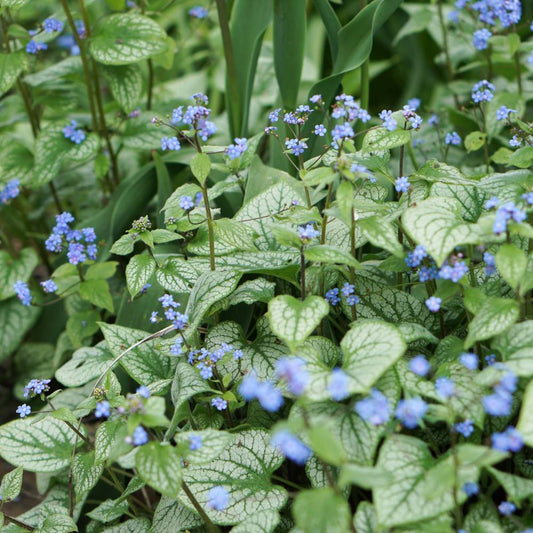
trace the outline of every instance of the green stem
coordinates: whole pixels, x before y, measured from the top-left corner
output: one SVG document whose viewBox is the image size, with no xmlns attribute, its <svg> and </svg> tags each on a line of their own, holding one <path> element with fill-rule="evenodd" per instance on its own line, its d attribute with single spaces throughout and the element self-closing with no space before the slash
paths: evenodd
<svg viewBox="0 0 533 533">
<path fill-rule="evenodd" d="M 92 87 L 92 77 L 90 72 L 89 63 L 83 41 L 80 37 L 73 17 L 68 5 L 67 0 L 60 0 L 63 9 L 77 45 L 80 50 L 80 56 L 84 73 L 90 112 L 92 120 L 92 126 L 94 130 L 99 130 L 99 126 Z"/>
<path fill-rule="evenodd" d="M 31 531 L 35 531 L 35 528 L 18 520 L 15 518 L 10 516 L 3 513 L 3 518 L 7 521 L 25 530 Z"/>
<path fill-rule="evenodd" d="M 204 184 L 202 187 L 202 193 L 204 201 L 206 211 L 206 215 L 208 228 L 209 248 L 210 256 L 210 268 L 213 272 L 216 269 L 215 264 L 215 258 L 214 235 L 214 224 L 210 207 L 207 188 Z"/>
<path fill-rule="evenodd" d="M 229 24 L 229 19 L 226 2 L 225 0 L 215 0 L 217 9 L 223 44 L 227 73 L 227 87 L 228 91 L 227 100 L 231 101 L 231 106 L 227 106 L 231 111 L 231 115 L 230 126 L 232 126 L 231 137 L 245 134 L 244 127 L 246 126 L 242 124 L 241 109 L 241 97 L 238 84 L 237 70 L 235 60 Z"/>
<path fill-rule="evenodd" d="M 191 502 L 200 516 L 204 520 L 207 530 L 211 533 L 219 533 L 219 528 L 215 525 L 212 522 L 208 516 L 205 511 L 196 499 L 191 491 L 185 481 L 182 481 L 182 487 L 188 498 Z"/>
<path fill-rule="evenodd" d="M 148 59 L 147 64 L 148 62 L 148 77 L 147 100 L 147 110 L 151 110 L 152 104 L 153 89 L 154 81 L 154 70 L 153 63 L 152 59 Z"/>
<path fill-rule="evenodd" d="M 305 247 L 301 246 L 300 251 L 301 276 L 301 297 L 302 301 L 304 301 L 306 297 L 306 262 L 304 252 L 304 248 Z"/>
<path fill-rule="evenodd" d="M 520 57 L 518 51 L 514 54 L 515 67 L 516 69 L 517 84 L 518 90 L 519 95 L 522 96 L 523 92 L 522 79 L 522 73 L 521 68 Z"/>
<path fill-rule="evenodd" d="M 351 226 L 350 235 L 351 249 L 351 253 L 354 258 L 356 257 L 356 227 L 355 212 L 352 206 L 351 213 Z M 350 275 L 350 282 L 354 286 L 356 277 L 355 270 L 356 269 L 352 266 L 349 267 Z M 352 312 L 352 320 L 355 321 L 357 320 L 357 315 L 356 306 L 352 304 L 351 308 Z"/>
</svg>

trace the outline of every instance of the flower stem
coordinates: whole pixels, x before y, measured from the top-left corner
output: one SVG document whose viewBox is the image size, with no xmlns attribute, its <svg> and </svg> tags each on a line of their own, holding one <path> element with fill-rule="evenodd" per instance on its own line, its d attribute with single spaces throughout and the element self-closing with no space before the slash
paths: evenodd
<svg viewBox="0 0 533 533">
<path fill-rule="evenodd" d="M 306 262 L 304 252 L 304 248 L 305 247 L 301 246 L 300 251 L 301 276 L 301 297 L 302 301 L 304 301 L 306 297 L 306 272 L 305 270 L 306 266 Z"/>
</svg>

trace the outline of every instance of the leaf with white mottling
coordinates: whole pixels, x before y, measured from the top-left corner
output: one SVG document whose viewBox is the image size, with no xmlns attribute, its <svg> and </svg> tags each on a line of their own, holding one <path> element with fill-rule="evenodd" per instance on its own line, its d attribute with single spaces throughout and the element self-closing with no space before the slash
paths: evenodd
<svg viewBox="0 0 533 533">
<path fill-rule="evenodd" d="M 83 454 L 75 454 L 72 466 L 72 472 L 77 501 L 82 500 L 98 482 L 102 473 L 104 468 L 103 464 L 95 464 L 95 455 L 94 451 Z"/>
<path fill-rule="evenodd" d="M 151 529 L 151 524 L 148 518 L 136 518 L 135 519 L 131 519 L 113 526 L 109 526 L 102 530 L 102 533 L 148 533 L 151 531 L 155 533 L 155 531 Z"/>
<path fill-rule="evenodd" d="M 292 512 L 295 518 L 296 524 L 304 532 L 313 531 L 313 533 L 349 533 L 350 529 L 351 514 L 349 506 L 346 500 L 331 487 L 328 486 L 299 492 L 293 504 Z"/>
<path fill-rule="evenodd" d="M 402 356 L 406 349 L 406 344 L 400 332 L 395 326 L 379 321 L 368 320 L 363 322 L 356 322 L 341 341 L 341 346 L 345 356 L 342 369 L 354 380 L 350 383 L 350 392 L 368 392 L 378 379 Z"/>
<path fill-rule="evenodd" d="M 315 245 L 306 248 L 304 251 L 305 258 L 310 261 L 327 264 L 342 264 L 352 266 L 356 268 L 360 268 L 360 263 L 349 253 L 332 246 L 326 245 Z"/>
<path fill-rule="evenodd" d="M 501 353 L 506 366 L 518 376 L 523 377 L 529 377 L 533 375 L 533 320 L 528 320 L 511 326 L 508 330 L 496 337 L 492 342 L 491 347 Z"/>
<path fill-rule="evenodd" d="M 461 215 L 467 222 L 476 222 L 484 210 L 483 205 L 487 198 L 487 194 L 478 187 L 459 185 L 453 185 L 449 183 L 436 182 L 431 186 L 430 197 L 440 197 L 453 198 L 459 202 L 461 206 Z"/>
<path fill-rule="evenodd" d="M 256 279 L 244 282 L 233 292 L 229 298 L 229 306 L 245 303 L 249 305 L 259 302 L 267 303 L 274 297 L 275 283 L 262 278 L 256 278 Z"/>
<path fill-rule="evenodd" d="M 157 506 L 154 514 L 152 526 L 152 533 L 176 533 L 176 531 L 182 531 L 200 526 L 204 523 L 198 514 L 173 498 L 163 496 Z"/>
<path fill-rule="evenodd" d="M 78 528 L 73 518 L 68 515 L 66 508 L 64 513 L 57 513 L 51 512 L 47 514 L 41 526 L 37 529 L 37 533 L 64 533 L 77 532 Z"/>
<path fill-rule="evenodd" d="M 408 235 L 418 244 L 424 245 L 427 251 L 435 260 L 438 266 L 442 264 L 455 247 L 464 244 L 477 244 L 480 237 L 480 232 L 475 225 L 466 223 L 460 216 L 461 206 L 457 200 L 450 198 L 431 198 L 420 202 L 416 206 L 408 208 L 402 217 L 403 226 Z"/>
<path fill-rule="evenodd" d="M 426 480 L 426 475 L 434 461 L 426 443 L 418 439 L 402 435 L 393 435 L 385 442 L 380 451 L 377 467 L 389 472 L 395 480 L 388 485 L 373 489 L 374 503 L 376 509 L 379 525 L 385 528 L 426 520 L 434 517 L 453 508 L 454 502 L 451 492 L 447 492 L 437 497 L 428 492 L 428 484 Z M 463 494 L 459 496 L 463 501 L 467 496 Z"/>
<path fill-rule="evenodd" d="M 174 437 L 175 442 L 182 453 L 187 463 L 196 464 L 206 463 L 214 460 L 231 444 L 235 436 L 227 432 L 208 429 L 201 431 L 179 432 Z M 201 445 L 198 449 L 192 450 L 190 448 L 192 436 L 201 438 Z"/>
<path fill-rule="evenodd" d="M 503 332 L 510 327 L 513 323 L 517 321 L 520 315 L 520 305 L 514 300 L 499 298 L 490 298 L 484 303 L 479 311 L 469 325 L 469 332 L 465 342 L 465 349 L 470 348 L 475 342 L 488 339 Z"/>
<path fill-rule="evenodd" d="M 138 64 L 132 64 L 121 66 L 103 66 L 102 69 L 104 76 L 109 84 L 113 96 L 124 112 L 129 113 L 134 110 L 140 100 L 142 93 L 142 77 L 141 70 Z"/>
<path fill-rule="evenodd" d="M 166 33 L 156 22 L 143 15 L 128 13 L 122 13 L 105 17 L 92 36 L 89 47 L 90 52 L 96 61 L 108 65 L 125 65 L 165 52 L 168 46 Z"/>
<path fill-rule="evenodd" d="M 138 449 L 135 458 L 135 464 L 140 477 L 153 488 L 163 495 L 171 497 L 175 497 L 181 488 L 182 476 L 181 458 L 176 449 L 168 443 L 149 442 Z"/>
<path fill-rule="evenodd" d="M 176 363 L 174 359 L 162 356 L 159 352 L 153 341 L 149 341 L 142 344 L 129 352 L 128 354 L 121 358 L 120 363 L 129 375 L 142 385 L 149 385 L 156 381 L 168 379 L 172 377 L 172 371 Z M 107 347 L 116 358 L 133 344 L 150 335 L 148 333 L 138 330 L 115 325 L 100 323 L 100 328 L 106 340 Z"/>
<path fill-rule="evenodd" d="M 161 286 L 168 291 L 178 293 L 188 293 L 197 281 L 198 277 L 198 271 L 192 266 L 190 262 L 179 258 L 170 258 L 160 267 L 156 270 L 156 279 Z"/>
<path fill-rule="evenodd" d="M 354 525 L 358 533 L 377 533 L 377 517 L 375 509 L 373 505 L 368 502 L 362 501 L 358 506 L 355 514 L 354 521 Z"/>
<path fill-rule="evenodd" d="M 329 312 L 329 305 L 324 298 L 316 296 L 309 296 L 303 301 L 297 299 L 288 295 L 283 295 L 275 298 L 269 302 L 268 311 L 268 316 L 272 331 L 286 343 L 291 349 L 302 343 L 313 332 L 320 322 Z"/>
<path fill-rule="evenodd" d="M 247 341 L 240 325 L 233 322 L 222 322 L 210 330 L 206 341 L 206 347 L 212 351 L 218 349 L 223 342 L 232 345 L 234 349 L 240 349 L 244 352 L 240 364 L 232 358 L 220 363 L 224 373 L 231 374 L 234 379 L 240 379 L 241 370 L 254 370 L 261 381 L 274 378 L 275 363 L 288 352 L 284 344 L 280 343 L 269 327 L 267 317 L 261 317 L 257 322 L 256 326 L 257 334 L 255 339 L 251 344 Z"/>
<path fill-rule="evenodd" d="M 224 298 L 228 297 L 235 289 L 241 277 L 240 273 L 225 271 L 210 271 L 202 274 L 198 279 L 190 295 L 185 313 L 188 315 L 189 319 L 187 332 L 194 332 L 201 323 L 211 307 L 216 303 Z"/>
<path fill-rule="evenodd" d="M 183 403 L 197 394 L 210 391 L 211 390 L 208 382 L 200 377 L 199 373 L 188 362 L 180 361 L 177 366 L 173 383 L 171 389 L 172 400 L 177 410 Z"/>
<path fill-rule="evenodd" d="M 81 443 L 81 439 L 63 422 L 51 417 L 47 417 L 38 420 L 28 419 L 19 419 L 0 426 L 0 454 L 2 458 L 12 464 L 33 472 L 56 472 L 69 465 L 71 461 L 74 442 Z"/>
<path fill-rule="evenodd" d="M 278 511 L 269 510 L 254 513 L 254 515 L 248 517 L 241 523 L 233 527 L 230 531 L 230 533 L 272 533 L 280 521 L 280 517 Z"/>
<path fill-rule="evenodd" d="M 2 340 L 0 343 L 0 361 L 6 359 L 17 347 L 24 337 L 27 332 L 35 323 L 41 312 L 41 308 L 30 306 L 32 307 L 23 306 L 17 298 L 10 298 L 12 299 L 0 302 L 0 320 L 2 336 Z"/>
<path fill-rule="evenodd" d="M 403 247 L 398 241 L 398 231 L 389 221 L 382 217 L 369 217 L 360 220 L 356 223 L 361 227 L 362 235 L 373 245 L 383 249 L 398 257 L 403 257 Z"/>
<path fill-rule="evenodd" d="M 126 279 L 129 291 L 132 298 L 136 296 L 151 278 L 156 268 L 156 263 L 153 257 L 147 254 L 143 254 L 141 255 L 134 255 L 130 260 L 126 268 Z"/>
<path fill-rule="evenodd" d="M 289 208 L 293 200 L 297 200 L 302 204 L 305 200 L 300 192 L 296 188 L 296 182 L 294 187 L 288 182 L 280 182 L 254 197 L 238 211 L 233 220 L 246 224 L 259 236 L 255 243 L 260 250 L 276 250 L 280 247 L 270 230 L 270 226 L 275 222 L 274 216 Z"/>
<path fill-rule="evenodd" d="M 440 184 L 461 185 L 473 187 L 477 185 L 478 181 L 465 178 L 464 174 L 456 167 L 432 159 L 428 161 L 419 169 L 413 174 L 413 178 L 419 178 L 431 182 L 435 182 Z"/>
<path fill-rule="evenodd" d="M 5 474 L 2 479 L 0 489 L 0 493 L 2 498 L 2 502 L 8 502 L 13 500 L 19 496 L 22 486 L 23 472 L 23 468 L 20 466 Z"/>
<path fill-rule="evenodd" d="M 400 146 L 407 144 L 411 138 L 410 132 L 406 130 L 400 129 L 389 131 L 385 128 L 378 128 L 370 129 L 363 139 L 363 153 L 374 152 L 382 152 Z"/>
<path fill-rule="evenodd" d="M 19 257 L 15 258 L 11 257 L 6 251 L 0 249 L 0 300 L 4 300 L 16 294 L 13 285 L 19 280 L 27 282 L 30 277 L 32 272 L 39 262 L 37 254 L 33 248 L 25 248 L 19 252 Z"/>
<path fill-rule="evenodd" d="M 533 480 L 520 477 L 515 475 L 500 471 L 489 466 L 488 470 L 491 474 L 501 485 L 510 499 L 517 502 L 533 496 Z"/>
<path fill-rule="evenodd" d="M 533 418 L 531 414 L 533 411 L 533 381 L 530 381 L 526 389 L 522 402 L 519 419 L 516 427 L 523 437 L 524 443 L 533 448 Z"/>
<path fill-rule="evenodd" d="M 59 382 L 68 387 L 78 387 L 100 376 L 108 367 L 113 358 L 109 351 L 105 347 L 105 343 L 100 343 L 93 347 L 82 347 L 75 351 L 71 359 L 68 361 L 57 370 L 55 376 Z"/>
<path fill-rule="evenodd" d="M 27 54 L 21 51 L 12 53 L 0 54 L 0 95 L 8 91 L 16 81 L 18 77 L 28 66 L 28 61 Z"/>
<path fill-rule="evenodd" d="M 286 489 L 270 484 L 270 476 L 280 466 L 284 459 L 270 444 L 270 435 L 262 430 L 249 430 L 235 434 L 234 443 L 223 452 L 219 458 L 212 462 L 204 465 L 189 465 L 183 472 L 183 476 L 191 491 L 214 523 L 224 525 L 237 524 L 261 511 L 278 510 L 285 505 L 287 498 Z M 216 511 L 208 508 L 207 504 L 210 488 L 221 485 L 228 490 L 230 499 L 228 507 L 223 511 Z M 190 509 L 194 509 L 183 490 L 177 498 Z"/>
</svg>

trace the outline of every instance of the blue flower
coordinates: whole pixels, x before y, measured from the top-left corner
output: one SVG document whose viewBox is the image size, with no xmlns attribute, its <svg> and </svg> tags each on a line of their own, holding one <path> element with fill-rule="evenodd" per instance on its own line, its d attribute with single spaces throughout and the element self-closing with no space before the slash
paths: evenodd
<svg viewBox="0 0 533 533">
<path fill-rule="evenodd" d="M 19 180 L 15 178 L 6 183 L 5 187 L 0 191 L 0 204 L 7 204 L 8 201 L 17 197 L 20 192 L 19 188 L 20 184 Z"/>
<path fill-rule="evenodd" d="M 509 516 L 513 514 L 516 509 L 516 507 L 513 503 L 508 501 L 504 501 L 499 504 L 498 509 L 501 515 L 504 516 Z"/>
<path fill-rule="evenodd" d="M 217 410 L 222 411 L 226 409 L 228 404 L 227 405 L 227 401 L 220 397 L 216 397 L 211 400 L 211 405 L 217 409 Z"/>
<path fill-rule="evenodd" d="M 195 6 L 189 10 L 188 14 L 193 17 L 199 19 L 207 18 L 208 16 L 208 12 L 206 8 L 201 6 Z"/>
<path fill-rule="evenodd" d="M 71 120 L 71 123 L 63 128 L 63 134 L 66 139 L 70 140 L 76 144 L 81 144 L 86 137 L 84 131 L 81 129 L 77 128 L 78 125 L 76 120 Z"/>
<path fill-rule="evenodd" d="M 500 201 L 498 197 L 494 196 L 485 202 L 484 207 L 487 209 L 491 209 L 494 207 L 498 206 L 498 205 Z"/>
<path fill-rule="evenodd" d="M 407 105 L 412 109 L 416 111 L 420 106 L 421 104 L 421 99 L 417 98 L 412 98 L 408 100 Z"/>
<path fill-rule="evenodd" d="M 147 443 L 149 439 L 148 438 L 148 434 L 142 426 L 137 426 L 134 431 L 132 436 L 126 438 L 126 442 L 135 446 L 141 446 Z"/>
<path fill-rule="evenodd" d="M 184 210 L 187 211 L 194 209 L 195 205 L 191 196 L 181 196 L 179 200 L 179 207 Z"/>
<path fill-rule="evenodd" d="M 314 132 L 315 135 L 323 137 L 326 133 L 327 131 L 324 125 L 322 124 L 317 124 L 319 125 L 315 125 Z"/>
<path fill-rule="evenodd" d="M 447 399 L 455 394 L 455 383 L 451 379 L 444 377 L 436 379 L 435 388 L 437 395 L 443 399 Z"/>
<path fill-rule="evenodd" d="M 482 80 L 474 85 L 471 93 L 472 99 L 475 103 L 488 102 L 493 99 L 496 88 L 493 84 L 486 80 Z"/>
<path fill-rule="evenodd" d="M 398 177 L 395 181 L 395 190 L 398 192 L 403 193 L 407 193 L 410 187 L 409 177 L 402 176 Z"/>
<path fill-rule="evenodd" d="M 508 118 L 511 113 L 517 113 L 517 110 L 508 108 L 504 105 L 503 105 L 497 110 L 496 115 L 496 117 L 498 121 L 505 120 Z"/>
<path fill-rule="evenodd" d="M 61 32 L 63 29 L 64 23 L 54 18 L 51 17 L 44 20 L 43 25 L 44 29 L 46 33 Z"/>
<path fill-rule="evenodd" d="M 488 29 L 484 28 L 474 32 L 473 37 L 473 44 L 479 51 L 484 50 L 488 48 L 488 40 L 492 37 L 492 33 Z"/>
<path fill-rule="evenodd" d="M 382 121 L 382 126 L 386 128 L 389 131 L 394 131 L 397 127 L 397 122 L 392 116 L 392 111 L 388 110 L 384 110 L 379 113 L 379 117 Z"/>
<path fill-rule="evenodd" d="M 302 154 L 308 147 L 305 141 L 297 139 L 287 139 L 285 142 L 286 147 L 293 155 L 297 156 Z"/>
<path fill-rule="evenodd" d="M 441 298 L 436 297 L 432 296 L 425 301 L 425 304 L 429 311 L 436 313 L 440 310 L 442 302 Z"/>
<path fill-rule="evenodd" d="M 269 114 L 269 121 L 272 123 L 278 122 L 279 120 L 279 116 L 281 109 L 282 108 L 277 108 Z"/>
<path fill-rule="evenodd" d="M 109 401 L 106 400 L 99 402 L 96 404 L 95 415 L 96 418 L 108 418 L 110 415 L 110 406 Z"/>
<path fill-rule="evenodd" d="M 496 267 L 495 256 L 492 254 L 488 252 L 484 252 L 483 256 L 483 260 L 484 260 L 486 264 L 485 269 L 485 273 L 488 277 L 496 272 Z"/>
<path fill-rule="evenodd" d="M 482 402 L 486 413 L 492 416 L 507 416 L 511 413 L 512 405 L 512 397 L 510 394 L 503 392 L 494 392 L 496 393 L 483 397 Z"/>
<path fill-rule="evenodd" d="M 171 150 L 175 151 L 179 151 L 181 149 L 181 145 L 177 137 L 168 137 L 166 136 L 161 139 L 161 147 L 162 151 Z"/>
<path fill-rule="evenodd" d="M 44 379 L 40 380 L 36 379 L 31 379 L 25 387 L 24 392 L 24 398 L 33 397 L 39 395 L 50 390 L 49 383 L 52 381 L 49 379 Z"/>
<path fill-rule="evenodd" d="M 466 420 L 462 422 L 458 423 L 457 422 L 454 426 L 455 431 L 456 431 L 462 435 L 466 438 L 468 438 L 474 431 L 473 421 L 469 419 Z"/>
<path fill-rule="evenodd" d="M 283 429 L 275 433 L 271 440 L 271 445 L 279 450 L 281 454 L 298 464 L 304 464 L 312 454 L 311 450 L 307 446 L 288 430 Z"/>
<path fill-rule="evenodd" d="M 257 387 L 256 392 L 256 397 L 260 404 L 266 411 L 271 412 L 277 412 L 284 403 L 283 397 L 281 393 L 271 382 L 267 381 L 268 382 L 260 382 Z"/>
<path fill-rule="evenodd" d="M 39 51 L 48 49 L 48 45 L 45 43 L 31 39 L 26 46 L 26 52 L 31 54 L 35 54 Z"/>
<path fill-rule="evenodd" d="M 459 362 L 466 368 L 473 371 L 478 369 L 479 359 L 477 355 L 469 352 L 465 352 L 460 354 L 459 358 Z"/>
<path fill-rule="evenodd" d="M 476 495 L 479 493 L 479 487 L 477 483 L 473 482 L 468 482 L 463 485 L 462 489 L 465 494 L 469 497 Z"/>
<path fill-rule="evenodd" d="M 395 414 L 395 417 L 406 427 L 410 429 L 416 428 L 419 424 L 420 419 L 422 419 L 426 413 L 428 408 L 427 404 L 419 396 L 399 401 Z"/>
<path fill-rule="evenodd" d="M 357 414 L 364 420 L 376 426 L 384 424 L 390 419 L 391 413 L 391 409 L 389 401 L 387 397 L 377 389 L 373 388 L 371 391 L 369 396 L 357 402 L 354 407 Z"/>
<path fill-rule="evenodd" d="M 306 361 L 297 357 L 287 357 L 279 360 L 276 363 L 275 371 L 278 378 L 286 380 L 289 392 L 297 396 L 301 395 L 309 381 L 309 374 L 306 368 Z"/>
<path fill-rule="evenodd" d="M 405 258 L 406 265 L 412 268 L 417 267 L 421 264 L 422 260 L 428 256 L 426 249 L 423 245 L 417 245 L 413 251 L 408 253 L 406 260 Z"/>
<path fill-rule="evenodd" d="M 518 452 L 523 446 L 523 437 L 514 427 L 510 426 L 503 432 L 499 433 L 494 433 L 491 438 L 492 444 L 493 449 L 505 452 L 508 451 L 514 452 Z"/>
<path fill-rule="evenodd" d="M 432 114 L 430 118 L 428 120 L 428 124 L 432 126 L 437 126 L 439 123 L 439 118 L 436 114 Z"/>
<path fill-rule="evenodd" d="M 462 140 L 460 136 L 459 136 L 457 132 L 453 131 L 454 132 L 448 133 L 445 135 L 445 139 L 444 141 L 446 145 L 453 145 L 457 146 L 461 144 Z"/>
<path fill-rule="evenodd" d="M 224 511 L 228 506 L 230 502 L 230 497 L 229 493 L 225 487 L 219 486 L 215 486 L 209 490 L 208 496 L 208 500 L 206 506 L 210 509 L 218 511 Z"/>
<path fill-rule="evenodd" d="M 201 449 L 202 445 L 202 439 L 200 435 L 196 435 L 192 434 L 189 436 L 190 446 L 190 450 L 193 451 L 200 449 Z"/>
<path fill-rule="evenodd" d="M 234 144 L 229 145 L 226 152 L 230 160 L 233 160 L 238 158 L 246 151 L 248 147 L 246 138 L 234 138 Z"/>
<path fill-rule="evenodd" d="M 509 144 L 512 147 L 518 147 L 522 145 L 522 139 L 517 135 L 515 135 L 510 139 Z"/>
<path fill-rule="evenodd" d="M 333 306 L 336 306 L 341 301 L 339 295 L 339 290 L 336 286 L 335 288 L 328 290 L 325 295 L 325 299 Z"/>
<path fill-rule="evenodd" d="M 332 399 L 335 401 L 341 401 L 349 396 L 348 384 L 349 386 L 349 376 L 340 368 L 334 368 L 331 373 L 328 385 L 328 390 Z"/>
<path fill-rule="evenodd" d="M 153 324 L 157 323 L 158 319 L 158 311 L 152 311 L 152 312 L 149 319 L 152 324 Z"/>
<path fill-rule="evenodd" d="M 243 355 L 244 355 L 242 350 L 240 349 L 235 349 L 233 353 L 233 358 L 236 360 L 242 359 Z"/>
<path fill-rule="evenodd" d="M 52 293 L 57 292 L 58 288 L 55 282 L 51 279 L 50 279 L 40 283 L 41 287 L 42 287 L 44 292 L 48 293 Z"/>
<path fill-rule="evenodd" d="M 141 397 L 146 399 L 150 398 L 151 394 L 149 388 L 143 385 L 142 385 L 136 389 L 136 394 Z"/>
<path fill-rule="evenodd" d="M 319 236 L 320 232 L 314 228 L 312 224 L 306 224 L 308 225 L 303 225 L 299 227 L 299 237 L 302 243 L 309 243 L 313 239 Z"/>
<path fill-rule="evenodd" d="M 411 359 L 408 364 L 408 368 L 417 375 L 422 376 L 426 376 L 431 369 L 431 365 L 423 355 L 418 355 Z"/>
<path fill-rule="evenodd" d="M 17 296 L 24 306 L 30 306 L 33 298 L 32 297 L 28 284 L 20 280 L 18 280 L 14 283 L 13 288 L 15 291 Z"/>
<path fill-rule="evenodd" d="M 16 410 L 16 413 L 20 415 L 20 418 L 25 418 L 25 417 L 30 415 L 31 413 L 31 408 L 30 406 L 26 404 L 21 404 L 23 405 L 18 406 Z"/>
</svg>

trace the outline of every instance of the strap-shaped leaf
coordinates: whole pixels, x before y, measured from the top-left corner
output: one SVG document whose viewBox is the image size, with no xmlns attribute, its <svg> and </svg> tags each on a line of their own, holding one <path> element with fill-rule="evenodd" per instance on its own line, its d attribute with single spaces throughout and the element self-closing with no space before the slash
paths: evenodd
<svg viewBox="0 0 533 533">
<path fill-rule="evenodd" d="M 91 39 L 89 48 L 92 56 L 99 62 L 109 65 L 124 65 L 137 62 L 166 51 L 168 45 L 166 33 L 158 24 L 148 17 L 138 14 L 122 13 L 105 17 Z"/>
</svg>

